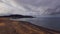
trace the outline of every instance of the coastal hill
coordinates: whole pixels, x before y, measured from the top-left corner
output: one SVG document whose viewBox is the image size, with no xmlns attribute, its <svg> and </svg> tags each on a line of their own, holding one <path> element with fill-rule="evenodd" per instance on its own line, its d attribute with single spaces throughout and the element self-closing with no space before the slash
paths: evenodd
<svg viewBox="0 0 60 34">
<path fill-rule="evenodd" d="M 10 18 L 2 17 L 0 17 L 0 34 L 60 34 L 60 31 L 57 31 L 50 29 L 39 26 L 33 24 L 29 22 L 23 21 L 10 20 Z"/>
<path fill-rule="evenodd" d="M 23 15 L 15 14 L 10 15 L 0 16 L 1 17 L 5 17 L 14 19 L 25 18 L 35 18 L 33 16 Z"/>
</svg>

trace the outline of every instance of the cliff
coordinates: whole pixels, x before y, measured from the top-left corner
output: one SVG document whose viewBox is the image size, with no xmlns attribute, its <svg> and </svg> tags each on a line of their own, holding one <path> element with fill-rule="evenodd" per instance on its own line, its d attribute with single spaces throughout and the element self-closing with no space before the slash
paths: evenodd
<svg viewBox="0 0 60 34">
<path fill-rule="evenodd" d="M 60 31 L 57 31 L 50 29 L 39 26 L 29 23 L 30 22 L 20 21 L 11 20 L 8 18 L 2 18 L 1 16 L 0 21 L 0 34 L 60 34 Z"/>
</svg>

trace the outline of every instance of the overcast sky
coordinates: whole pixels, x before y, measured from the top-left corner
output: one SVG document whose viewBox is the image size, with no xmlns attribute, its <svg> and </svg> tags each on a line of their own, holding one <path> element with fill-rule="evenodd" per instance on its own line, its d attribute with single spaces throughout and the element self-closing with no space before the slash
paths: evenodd
<svg viewBox="0 0 60 34">
<path fill-rule="evenodd" d="M 5 15 L 16 14 L 29 15 L 44 15 L 55 14 L 59 14 L 60 12 L 60 0 L 0 0 L 0 15 Z"/>
</svg>

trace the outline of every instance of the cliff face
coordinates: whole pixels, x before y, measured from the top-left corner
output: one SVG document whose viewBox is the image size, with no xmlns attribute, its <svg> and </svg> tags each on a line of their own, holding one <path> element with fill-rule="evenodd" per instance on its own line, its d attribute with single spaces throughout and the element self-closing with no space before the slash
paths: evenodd
<svg viewBox="0 0 60 34">
<path fill-rule="evenodd" d="M 40 26 L 37 26 L 28 22 L 23 21 L 19 21 L 9 20 L 9 18 L 0 18 L 0 34 L 60 34 L 60 32 L 59 31 L 55 31 L 50 29 L 44 28 Z"/>
</svg>

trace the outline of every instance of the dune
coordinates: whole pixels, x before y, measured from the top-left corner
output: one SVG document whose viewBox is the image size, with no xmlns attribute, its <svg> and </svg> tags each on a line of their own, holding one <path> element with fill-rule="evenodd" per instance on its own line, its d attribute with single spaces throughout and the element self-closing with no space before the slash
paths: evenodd
<svg viewBox="0 0 60 34">
<path fill-rule="evenodd" d="M 10 20 L 10 18 L 5 18 L 7 17 L 3 18 L 5 17 L 0 17 L 0 34 L 60 34 L 60 31 L 57 31 L 50 29 L 39 26 L 33 24 L 29 22 L 23 21 Z"/>
</svg>

